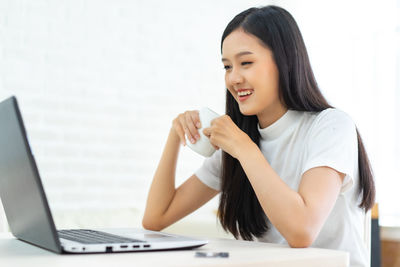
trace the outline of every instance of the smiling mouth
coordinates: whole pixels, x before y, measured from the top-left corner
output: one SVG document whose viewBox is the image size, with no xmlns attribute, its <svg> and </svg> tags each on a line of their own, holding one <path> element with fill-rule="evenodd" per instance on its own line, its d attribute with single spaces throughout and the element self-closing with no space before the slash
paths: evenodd
<svg viewBox="0 0 400 267">
<path fill-rule="evenodd" d="M 244 90 L 239 90 L 237 93 L 237 97 L 240 102 L 245 101 L 247 99 L 253 94 L 254 90 L 248 89 L 242 89 Z"/>
<path fill-rule="evenodd" d="M 240 97 L 246 96 L 252 94 L 252 90 L 242 90 L 244 91 L 240 91 L 236 94 Z"/>
</svg>

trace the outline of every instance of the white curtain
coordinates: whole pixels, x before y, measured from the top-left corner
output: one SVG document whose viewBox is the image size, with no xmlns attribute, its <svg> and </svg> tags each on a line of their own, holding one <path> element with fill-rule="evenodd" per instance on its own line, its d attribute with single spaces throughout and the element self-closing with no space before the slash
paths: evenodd
<svg viewBox="0 0 400 267">
<path fill-rule="evenodd" d="M 400 226 L 400 198 L 398 192 L 400 185 L 400 71 L 400 0 L 388 0 L 386 1 L 339 1 L 329 2 L 323 1 L 289 2 L 287 6 L 289 10 L 293 9 L 294 16 L 298 20 L 308 48 L 316 78 L 324 94 L 332 104 L 350 114 L 356 123 L 363 139 L 372 164 L 375 175 L 377 190 L 377 201 L 380 205 L 380 223 L 389 226 Z M 278 5 L 287 1 L 277 1 Z"/>
</svg>

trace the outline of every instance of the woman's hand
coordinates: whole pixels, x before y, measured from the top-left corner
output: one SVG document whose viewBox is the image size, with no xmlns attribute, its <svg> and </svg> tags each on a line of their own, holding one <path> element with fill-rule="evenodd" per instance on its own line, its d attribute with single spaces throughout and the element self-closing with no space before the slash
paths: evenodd
<svg viewBox="0 0 400 267">
<path fill-rule="evenodd" d="M 187 111 L 178 115 L 173 121 L 173 123 L 172 127 L 175 131 L 179 137 L 180 141 L 182 145 L 186 145 L 186 141 L 185 134 L 191 143 L 195 143 L 200 137 L 198 130 L 202 127 L 201 126 L 199 115 L 199 111 L 198 110 L 195 110 L 191 111 Z"/>
<path fill-rule="evenodd" d="M 220 148 L 235 158 L 238 158 L 239 152 L 243 149 L 254 143 L 249 136 L 238 127 L 237 126 L 228 115 L 224 115 L 213 120 L 210 127 L 203 130 L 203 134 L 209 138 L 211 143 L 216 149 Z"/>
</svg>

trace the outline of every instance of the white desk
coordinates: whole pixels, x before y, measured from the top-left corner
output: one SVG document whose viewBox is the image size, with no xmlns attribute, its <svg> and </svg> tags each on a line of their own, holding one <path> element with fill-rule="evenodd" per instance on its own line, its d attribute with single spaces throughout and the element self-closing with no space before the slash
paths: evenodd
<svg viewBox="0 0 400 267">
<path fill-rule="evenodd" d="M 254 266 L 272 266 L 277 267 L 281 266 L 330 267 L 336 267 L 349 266 L 349 256 L 347 252 L 323 249 L 308 248 L 304 249 L 296 249 L 280 245 L 266 243 L 242 241 L 226 239 L 213 239 L 205 246 L 192 250 L 153 252 L 116 253 L 108 254 L 72 255 L 59 255 L 31 245 L 16 239 L 9 233 L 0 233 L 0 267 L 15 266 L 22 267 L 26 266 L 37 267 L 50 266 L 54 267 L 63 266 L 67 267 L 82 266 L 158 266 Z M 229 258 L 198 258 L 194 257 L 196 251 L 225 252 L 229 252 Z"/>
</svg>

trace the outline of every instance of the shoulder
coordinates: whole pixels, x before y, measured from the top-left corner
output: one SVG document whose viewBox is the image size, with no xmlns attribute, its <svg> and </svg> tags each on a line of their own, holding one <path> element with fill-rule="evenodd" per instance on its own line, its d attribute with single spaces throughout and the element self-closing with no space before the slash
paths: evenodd
<svg viewBox="0 0 400 267">
<path fill-rule="evenodd" d="M 355 149 L 357 142 L 357 135 L 356 126 L 351 117 L 346 113 L 338 109 L 330 108 L 319 112 L 307 112 L 307 116 L 308 126 L 303 129 L 305 138 L 304 140 L 308 146 L 315 147 L 313 146 L 328 147 L 336 146 L 338 147 L 344 145 Z"/>
<path fill-rule="evenodd" d="M 319 112 L 317 112 L 312 115 L 312 129 L 315 130 L 330 129 L 334 131 L 355 131 L 355 124 L 351 117 L 345 112 L 335 108 L 329 108 Z"/>
</svg>

